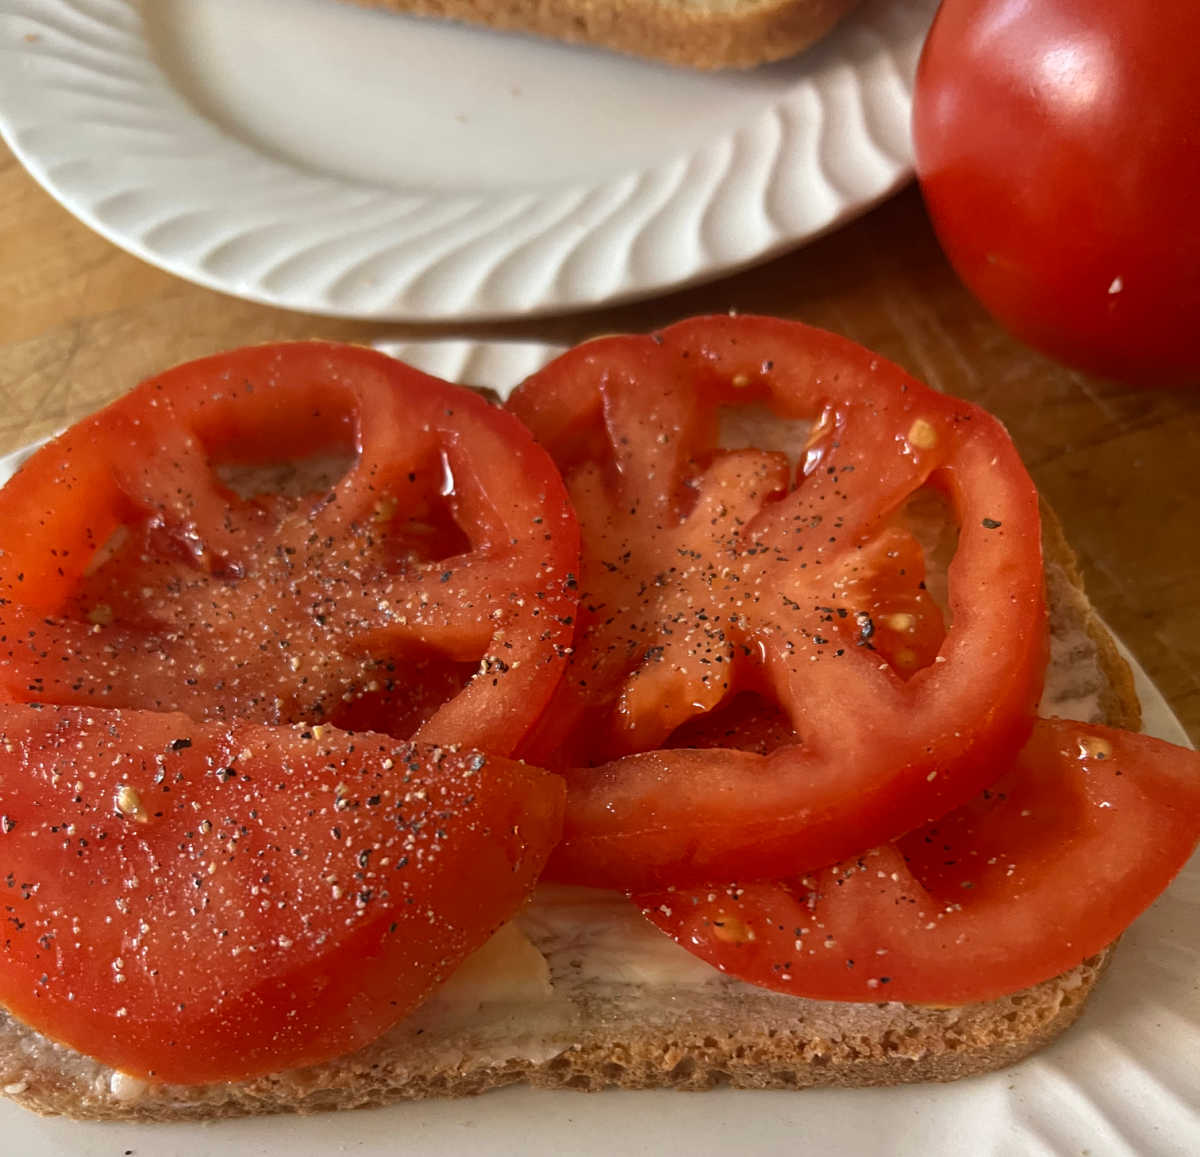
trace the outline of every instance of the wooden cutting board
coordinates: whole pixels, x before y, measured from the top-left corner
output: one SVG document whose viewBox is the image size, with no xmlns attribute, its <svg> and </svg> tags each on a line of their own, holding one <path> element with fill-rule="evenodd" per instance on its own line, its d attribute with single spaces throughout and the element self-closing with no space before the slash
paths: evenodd
<svg viewBox="0 0 1200 1157">
<path fill-rule="evenodd" d="M 316 336 L 362 340 L 452 336 L 525 338 L 568 343 L 604 332 L 648 329 L 694 313 L 731 310 L 772 313 L 833 329 L 872 347 L 938 388 L 978 401 L 1004 419 L 1042 492 L 1061 517 L 1095 605 L 1156 682 L 1196 743 L 1200 743 L 1200 392 L 1133 390 L 1062 369 L 1005 335 L 966 294 L 941 256 L 915 190 L 909 189 L 850 226 L 779 259 L 717 282 L 637 304 L 544 320 L 452 328 L 327 320 L 244 302 L 187 283 L 139 262 L 83 227 L 49 198 L 0 145 L 0 453 L 63 426 L 169 364 L 237 345 L 287 337 Z"/>
</svg>

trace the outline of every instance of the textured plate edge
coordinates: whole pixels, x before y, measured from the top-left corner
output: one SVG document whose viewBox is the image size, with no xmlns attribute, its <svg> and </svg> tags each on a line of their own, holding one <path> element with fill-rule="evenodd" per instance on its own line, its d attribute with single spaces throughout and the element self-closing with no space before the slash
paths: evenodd
<svg viewBox="0 0 1200 1157">
<path fill-rule="evenodd" d="M 883 154 L 894 160 L 890 177 L 869 195 L 847 201 L 841 194 L 839 208 L 823 223 L 799 236 L 784 236 L 772 222 L 773 239 L 753 252 L 735 259 L 700 265 L 682 275 L 651 274 L 637 284 L 610 293 L 569 293 L 508 310 L 489 307 L 479 301 L 487 275 L 475 286 L 473 302 L 447 308 L 406 306 L 402 300 L 393 305 L 367 309 L 339 305 L 328 300 L 271 292 L 252 284 L 235 285 L 191 263 L 164 256 L 138 239 L 104 222 L 90 205 L 60 189 L 38 158 L 22 147 L 4 110 L 0 108 L 0 134 L 29 173 L 60 205 L 105 239 L 143 261 L 183 279 L 224 294 L 265 305 L 315 313 L 320 316 L 393 321 L 482 321 L 537 317 L 629 303 L 669 291 L 682 290 L 729 276 L 815 241 L 870 210 L 905 186 L 912 178 L 910 156 L 896 162 L 889 147 L 874 136 L 869 124 L 880 119 L 878 115 L 865 117 L 861 132 L 852 147 Z M 758 119 L 726 134 L 728 141 L 774 114 L 786 101 L 812 81 L 803 76 L 792 91 L 763 107 Z M 911 104 L 912 76 L 903 77 L 906 121 Z M 833 43 L 851 27 L 860 14 L 854 12 L 830 38 Z M 912 49 L 912 44 L 889 45 L 886 54 L 895 65 L 894 52 Z M 594 185 L 596 191 L 636 173 L 632 171 Z M 652 224 L 657 214 L 651 213 L 638 223 L 638 235 Z M 542 204 L 562 195 L 563 187 L 546 191 Z M 720 188 L 709 197 L 710 210 L 720 199 Z M 362 193 L 369 188 L 348 182 L 347 189 Z M 543 279 L 550 287 L 558 285 L 558 276 Z M 864 92 L 860 80 L 857 94 L 861 101 Z M 685 162 L 697 154 L 683 154 Z M 758 199 L 770 190 L 761 189 Z"/>
</svg>

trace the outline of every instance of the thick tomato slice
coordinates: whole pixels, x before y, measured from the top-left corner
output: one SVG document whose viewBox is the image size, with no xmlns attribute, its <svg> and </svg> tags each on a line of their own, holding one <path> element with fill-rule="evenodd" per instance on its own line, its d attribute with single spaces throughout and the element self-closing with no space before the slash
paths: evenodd
<svg viewBox="0 0 1200 1157">
<path fill-rule="evenodd" d="M 241 719 L 263 723 L 320 722 L 509 753 L 541 711 L 558 680 L 571 636 L 578 540 L 574 516 L 554 465 L 516 420 L 469 391 L 441 382 L 366 348 L 309 342 L 242 349 L 181 366 L 157 376 L 41 449 L 0 493 L 4 546 L 0 557 L 0 688 L 15 700 L 183 712 L 197 719 Z"/>
<path fill-rule="evenodd" d="M 897 836 L 969 799 L 1009 764 L 1031 729 L 1046 654 L 1037 494 L 1001 425 L 973 405 L 935 393 L 857 345 L 801 325 L 767 319 L 718 317 L 684 322 L 653 336 L 600 339 L 568 353 L 522 385 L 509 403 L 560 465 L 579 515 L 584 543 L 576 650 L 561 688 L 521 754 L 566 773 L 569 788 L 565 835 L 549 871 L 565 881 L 628 889 L 780 875 L 821 866 Z M 945 504 L 957 529 L 944 618 L 926 588 L 925 557 L 907 523 L 911 508 L 931 495 Z M 725 409 L 766 403 L 779 426 L 799 429 L 791 456 L 744 434 L 728 449 L 718 439 Z M 746 732 L 721 748 L 718 739 L 749 722 Z"/>
<path fill-rule="evenodd" d="M 370 1041 L 410 1010 L 525 901 L 559 832 L 564 793 L 560 778 L 508 760 L 322 727 L 201 724 L 179 714 L 0 705 L 0 845 L 3 849 L 4 966 L 0 971 L 0 1004 L 44 1034 L 130 1074 L 171 1082 L 234 1080 L 336 1057 Z"/>
<path fill-rule="evenodd" d="M 649 919 L 679 943 L 728 974 L 782 992 L 828 1000 L 958 1003 L 989 1000 L 1058 975 L 1110 944 L 1154 899 L 1187 861 L 1200 837 L 1200 755 L 1141 735 L 1062 720 L 1041 721 L 1014 768 L 973 801 L 892 845 L 879 847 L 809 877 L 710 890 L 649 892 L 636 898 Z"/>
</svg>

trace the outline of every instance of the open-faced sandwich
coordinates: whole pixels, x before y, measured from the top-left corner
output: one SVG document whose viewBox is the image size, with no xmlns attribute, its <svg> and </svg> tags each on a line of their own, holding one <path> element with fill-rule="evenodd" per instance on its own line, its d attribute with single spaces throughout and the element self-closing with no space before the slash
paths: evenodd
<svg viewBox="0 0 1200 1157">
<path fill-rule="evenodd" d="M 1072 559 L 999 422 L 839 337 L 773 319 L 717 317 L 581 345 L 530 377 L 502 407 L 367 349 L 315 342 L 238 350 L 166 371 L 40 449 L 0 493 L 0 844 L 4 857 L 5 948 L 0 974 L 0 1086 L 38 1112 L 154 1120 L 343 1108 L 527 1082 L 568 1088 L 859 1085 L 950 1079 L 1012 1063 L 1073 1022 L 1125 929 L 1182 867 L 1200 838 L 1200 756 L 1142 736 L 1129 673 L 1083 596 Z"/>
</svg>

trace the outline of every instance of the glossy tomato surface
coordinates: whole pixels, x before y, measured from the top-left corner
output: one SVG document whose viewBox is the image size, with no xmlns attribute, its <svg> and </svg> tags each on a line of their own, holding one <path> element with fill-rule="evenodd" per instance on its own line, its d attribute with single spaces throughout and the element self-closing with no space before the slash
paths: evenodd
<svg viewBox="0 0 1200 1157">
<path fill-rule="evenodd" d="M 560 880 L 624 889 L 770 876 L 821 866 L 911 829 L 965 801 L 1004 769 L 1028 736 L 1044 670 L 1044 609 L 1037 495 L 1003 427 L 979 408 L 928 389 L 893 365 L 835 335 L 771 318 L 693 318 L 650 336 L 607 337 L 576 348 L 524 382 L 509 403 L 560 465 L 580 521 L 584 543 L 575 654 L 547 712 L 518 753 L 564 774 L 569 782 L 564 838 L 548 869 Z M 939 509 L 951 559 L 927 572 L 922 509 Z M 928 587 L 944 579 L 945 612 Z"/>
<path fill-rule="evenodd" d="M 315 727 L 220 726 L 169 713 L 0 704 L 0 809 L 5 863 L 0 885 L 5 911 L 0 1003 L 45 1035 L 139 1078 L 188 1083 L 238 1079 L 338 1057 L 372 1040 L 416 1005 L 524 903 L 559 832 L 564 787 L 556 777 L 503 758 L 415 745 L 381 735 Z"/>
<path fill-rule="evenodd" d="M 561 830 L 564 785 L 555 776 L 506 760 L 556 687 L 572 634 L 578 543 L 575 517 L 555 466 L 515 418 L 477 396 L 367 349 L 309 341 L 236 350 L 161 373 L 39 450 L 0 492 L 0 829 L 6 914 L 0 1004 L 41 1033 L 131 1074 L 174 1082 L 235 1080 L 340 1056 L 371 1040 L 414 1007 L 524 902 Z"/>
<path fill-rule="evenodd" d="M 200 719 L 319 723 L 509 753 L 536 718 L 558 680 L 570 640 L 578 550 L 575 518 L 555 466 L 517 421 L 476 394 L 423 374 L 373 350 L 319 341 L 239 349 L 183 365 L 156 376 L 40 449 L 0 492 L 0 691 L 17 700 L 182 713 Z"/>
<path fill-rule="evenodd" d="M 917 173 L 938 237 L 957 272 L 986 307 L 1017 336 L 1068 364 L 1107 376 L 1147 385 L 1196 385 L 1200 374 L 1200 105 L 1194 47 L 1200 40 L 1200 5 L 1191 0 L 944 0 L 926 43 L 916 82 L 913 123 Z"/>
<path fill-rule="evenodd" d="M 971 802 L 891 845 L 873 849 L 808 877 L 694 891 L 666 891 L 636 897 L 649 919 L 688 949 L 730 975 L 792 995 L 847 1001 L 887 1000 L 957 1004 L 996 998 L 1058 975 L 1110 944 L 1173 878 L 1194 851 L 1200 832 L 1200 755 L 1141 735 L 1063 720 L 1041 721 L 1015 766 Z"/>
</svg>

